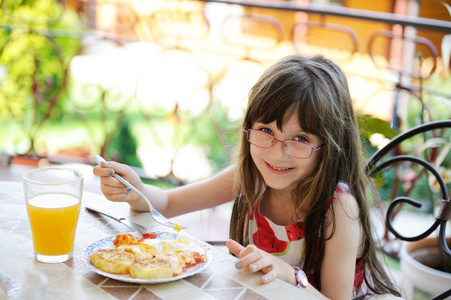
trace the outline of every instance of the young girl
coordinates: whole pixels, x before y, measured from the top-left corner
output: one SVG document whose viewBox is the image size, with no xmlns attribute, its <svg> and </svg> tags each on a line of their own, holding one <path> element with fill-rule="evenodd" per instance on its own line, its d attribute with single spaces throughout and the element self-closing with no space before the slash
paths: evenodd
<svg viewBox="0 0 451 300">
<path fill-rule="evenodd" d="M 237 160 L 232 166 L 207 180 L 166 191 L 142 183 L 138 175 L 128 166 L 113 162 L 94 168 L 94 175 L 101 176 L 101 190 L 110 201 L 127 201 L 134 210 L 147 211 L 148 207 L 136 193 L 131 192 L 112 176 L 116 172 L 122 176 L 146 195 L 158 211 L 169 217 L 216 206 L 234 200 L 230 229 L 230 240 L 226 243 L 229 250 L 239 258 L 235 268 L 248 268 L 253 272 L 262 271 L 262 283 L 267 283 L 278 277 L 301 288 L 321 299 L 348 299 L 370 294 L 385 294 L 400 295 L 392 284 L 378 261 L 372 235 L 368 206 L 365 195 L 370 182 L 364 172 L 360 138 L 345 75 L 339 67 L 331 61 L 320 56 L 309 58 L 297 54 L 282 59 L 266 70 L 250 92 L 248 106 L 242 126 L 242 135 Z"/>
</svg>

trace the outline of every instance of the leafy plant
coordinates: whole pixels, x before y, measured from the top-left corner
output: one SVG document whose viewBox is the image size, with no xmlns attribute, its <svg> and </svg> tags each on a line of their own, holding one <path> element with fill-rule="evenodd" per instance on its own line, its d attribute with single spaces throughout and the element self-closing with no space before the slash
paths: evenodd
<svg viewBox="0 0 451 300">
<path fill-rule="evenodd" d="M 63 102 L 59 101 L 65 83 L 67 67 L 71 57 L 79 50 L 80 42 L 79 37 L 59 36 L 56 30 L 66 28 L 74 29 L 80 27 L 69 10 L 64 10 L 62 4 L 58 2 L 42 0 L 43 1 L 3 1 L 0 11 L 1 16 L 0 45 L 0 64 L 3 70 L 3 76 L 0 81 L 0 122 L 7 123 L 12 121 L 20 126 L 23 137 L 29 141 L 29 146 L 22 151 L 31 154 L 35 152 L 34 143 L 34 138 L 44 123 L 51 117 L 61 114 Z"/>
<path fill-rule="evenodd" d="M 114 160 L 130 166 L 141 167 L 141 163 L 137 156 L 137 145 L 136 140 L 132 134 L 130 128 L 130 122 L 127 118 L 123 118 L 119 128 L 110 144 L 109 144 L 106 152 L 109 157 Z"/>
</svg>

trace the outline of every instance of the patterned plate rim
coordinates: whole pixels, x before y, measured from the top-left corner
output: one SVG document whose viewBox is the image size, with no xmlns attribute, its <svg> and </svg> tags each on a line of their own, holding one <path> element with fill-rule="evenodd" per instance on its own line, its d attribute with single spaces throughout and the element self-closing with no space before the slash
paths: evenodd
<svg viewBox="0 0 451 300">
<path fill-rule="evenodd" d="M 174 281 L 194 275 L 202 271 L 210 264 L 213 259 L 213 250 L 211 245 L 195 238 L 183 235 L 183 234 L 172 233 L 160 231 L 155 231 L 159 238 L 164 237 L 163 240 L 174 240 L 181 236 L 184 239 L 195 241 L 200 243 L 206 250 L 207 261 L 195 266 L 196 267 L 191 268 L 179 275 L 174 277 L 157 279 L 139 279 L 130 277 L 130 275 L 123 275 L 107 273 L 97 268 L 90 263 L 90 256 L 95 250 L 111 248 L 113 247 L 113 242 L 117 235 L 104 238 L 93 243 L 83 250 L 81 259 L 88 268 L 100 275 L 113 279 L 126 282 L 135 283 L 149 284 L 169 282 Z"/>
</svg>

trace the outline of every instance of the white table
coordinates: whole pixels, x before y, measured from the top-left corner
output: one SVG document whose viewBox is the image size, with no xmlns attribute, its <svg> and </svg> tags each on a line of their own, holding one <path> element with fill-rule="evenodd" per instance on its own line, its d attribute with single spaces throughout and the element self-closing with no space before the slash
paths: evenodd
<svg viewBox="0 0 451 300">
<path fill-rule="evenodd" d="M 201 272 L 195 275 L 169 283 L 151 284 L 137 284 L 118 281 L 99 275 L 88 268 L 81 260 L 81 254 L 86 247 L 103 238 L 126 232 L 132 232 L 129 228 L 113 220 L 88 211 L 83 206 L 88 203 L 101 207 L 119 216 L 129 217 L 133 221 L 145 226 L 152 231 L 165 231 L 172 230 L 155 223 L 148 213 L 140 213 L 130 210 L 128 204 L 110 202 L 101 195 L 87 192 L 83 194 L 82 208 L 76 234 L 74 257 L 67 262 L 55 264 L 40 263 L 34 259 L 31 233 L 24 201 L 22 182 L 0 182 L 0 272 L 4 274 L 10 274 L 11 279 L 25 272 L 37 272 L 45 275 L 47 282 L 45 289 L 46 299 L 215 299 L 316 299 L 300 289 L 281 280 L 275 280 L 267 284 L 260 283 L 261 273 L 252 273 L 247 270 L 236 270 L 235 265 L 236 258 L 228 253 L 213 247 L 214 258 L 211 264 Z"/>
</svg>

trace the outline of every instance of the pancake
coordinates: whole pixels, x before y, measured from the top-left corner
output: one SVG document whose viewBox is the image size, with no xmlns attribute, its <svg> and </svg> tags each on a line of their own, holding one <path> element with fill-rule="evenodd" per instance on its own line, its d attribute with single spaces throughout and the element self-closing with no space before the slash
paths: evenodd
<svg viewBox="0 0 451 300">
<path fill-rule="evenodd" d="M 157 256 L 150 259 L 145 259 L 137 262 L 133 264 L 130 268 L 130 276 L 134 278 L 145 279 L 155 279 L 168 278 L 173 276 L 173 269 L 169 261 L 166 257 L 162 256 Z"/>
<path fill-rule="evenodd" d="M 135 257 L 132 253 L 125 251 L 122 249 L 101 249 L 93 252 L 90 258 L 90 262 L 97 268 L 105 272 L 115 274 L 128 274 L 130 267 L 135 261 Z"/>
</svg>

